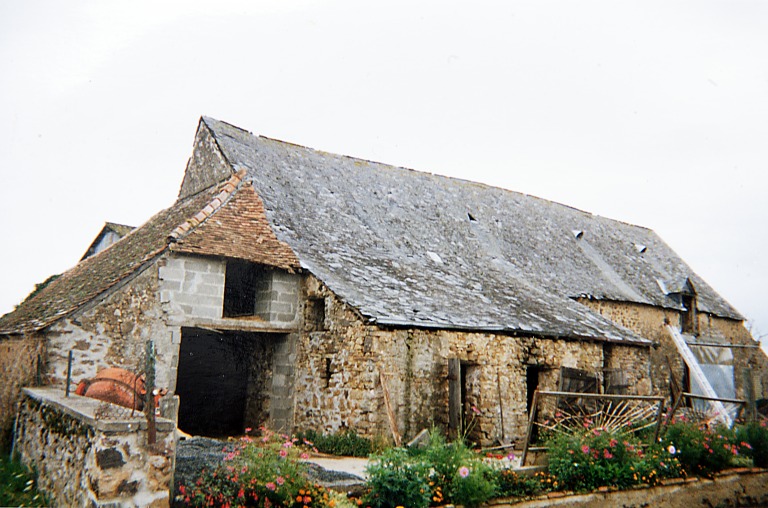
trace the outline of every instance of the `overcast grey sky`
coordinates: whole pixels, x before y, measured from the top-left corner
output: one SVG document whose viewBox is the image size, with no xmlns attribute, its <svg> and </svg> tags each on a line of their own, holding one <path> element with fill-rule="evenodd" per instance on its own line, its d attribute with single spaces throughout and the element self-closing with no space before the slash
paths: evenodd
<svg viewBox="0 0 768 508">
<path fill-rule="evenodd" d="M 9 311 L 39 282 L 74 265 L 106 221 L 138 225 L 175 200 L 200 114 L 209 115 L 263 135 L 328 151 L 478 181 L 550 199 L 608 217 L 652 228 L 716 289 L 754 323 L 758 335 L 768 334 L 768 307 L 764 296 L 768 281 L 768 203 L 765 198 L 768 145 L 768 1 L 602 1 L 544 0 L 491 2 L 403 1 L 108 1 L 0 1 L 0 314 Z"/>
</svg>

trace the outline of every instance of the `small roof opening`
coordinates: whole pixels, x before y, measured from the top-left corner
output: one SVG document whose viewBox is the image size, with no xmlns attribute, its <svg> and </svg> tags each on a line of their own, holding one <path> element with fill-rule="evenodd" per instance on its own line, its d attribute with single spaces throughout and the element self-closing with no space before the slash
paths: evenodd
<svg viewBox="0 0 768 508">
<path fill-rule="evenodd" d="M 577 240 L 579 240 L 583 237 L 584 233 L 582 230 L 572 230 L 572 233 Z"/>
</svg>

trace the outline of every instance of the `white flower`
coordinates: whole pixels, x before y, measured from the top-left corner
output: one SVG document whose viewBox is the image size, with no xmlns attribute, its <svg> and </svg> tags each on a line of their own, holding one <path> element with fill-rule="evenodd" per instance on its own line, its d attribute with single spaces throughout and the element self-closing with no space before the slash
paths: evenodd
<svg viewBox="0 0 768 508">
<path fill-rule="evenodd" d="M 676 453 L 676 448 L 672 445 L 670 445 L 667 449 L 670 454 L 673 455 Z"/>
</svg>

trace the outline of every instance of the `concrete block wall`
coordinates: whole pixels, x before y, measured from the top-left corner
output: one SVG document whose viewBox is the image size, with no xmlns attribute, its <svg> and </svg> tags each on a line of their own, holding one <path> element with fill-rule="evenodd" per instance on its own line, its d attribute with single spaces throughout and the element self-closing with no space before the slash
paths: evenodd
<svg viewBox="0 0 768 508">
<path fill-rule="evenodd" d="M 262 278 L 257 287 L 256 314 L 266 321 L 277 323 L 294 323 L 298 319 L 299 299 L 299 294 L 301 278 L 298 274 L 292 274 L 278 270 L 264 270 Z"/>
<path fill-rule="evenodd" d="M 298 339 L 298 334 L 287 334 L 279 337 L 274 343 L 273 370 L 270 406 L 270 427 L 276 431 L 291 432 L 294 426 L 294 386 L 296 359 L 296 346 Z"/>
<path fill-rule="evenodd" d="M 225 261 L 218 259 L 189 256 L 171 255 L 160 262 L 159 266 L 160 292 L 161 303 L 165 305 L 169 314 L 174 316 L 195 317 L 213 319 L 220 319 L 222 315 L 226 265 Z"/>
</svg>

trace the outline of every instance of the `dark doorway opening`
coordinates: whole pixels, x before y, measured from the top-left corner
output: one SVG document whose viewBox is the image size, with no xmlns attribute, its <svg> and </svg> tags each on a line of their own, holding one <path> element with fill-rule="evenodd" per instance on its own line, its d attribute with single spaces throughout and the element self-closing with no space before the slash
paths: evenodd
<svg viewBox="0 0 768 508">
<path fill-rule="evenodd" d="M 220 332 L 195 328 L 183 328 L 176 387 L 176 393 L 180 398 L 178 427 L 183 431 L 193 435 L 220 437 L 241 434 L 247 426 L 255 428 L 268 420 L 272 370 L 272 360 L 275 335 L 238 332 Z"/>
<path fill-rule="evenodd" d="M 539 375 L 541 371 L 541 367 L 536 365 L 526 365 L 526 386 L 527 394 L 526 403 L 527 401 L 526 410 L 529 415 L 530 413 L 533 402 L 534 394 L 539 385 Z"/>
</svg>

